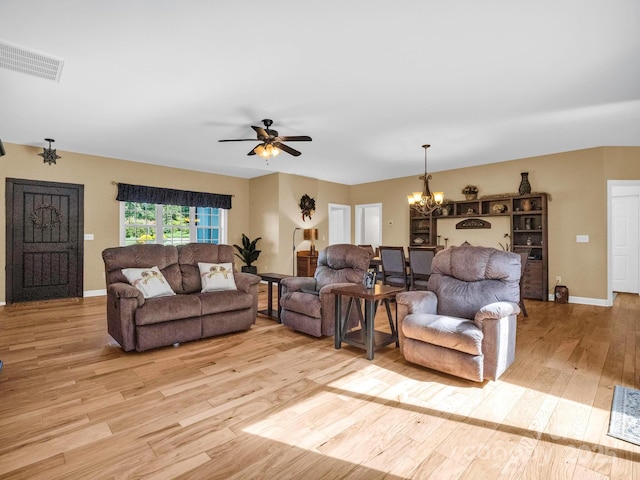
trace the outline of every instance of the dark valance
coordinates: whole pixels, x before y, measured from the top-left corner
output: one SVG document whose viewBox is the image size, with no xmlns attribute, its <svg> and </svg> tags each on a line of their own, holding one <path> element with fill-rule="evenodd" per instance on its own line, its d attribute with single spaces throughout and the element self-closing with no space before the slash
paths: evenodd
<svg viewBox="0 0 640 480">
<path fill-rule="evenodd" d="M 116 200 L 143 203 L 151 203 L 155 204 L 218 208 L 231 209 L 231 195 L 197 192 L 128 184 L 118 183 L 118 191 Z"/>
</svg>

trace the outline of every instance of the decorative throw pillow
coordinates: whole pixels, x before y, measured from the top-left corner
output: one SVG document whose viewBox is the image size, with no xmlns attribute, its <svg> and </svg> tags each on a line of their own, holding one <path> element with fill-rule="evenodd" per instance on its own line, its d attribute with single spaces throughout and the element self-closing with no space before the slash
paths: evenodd
<svg viewBox="0 0 640 480">
<path fill-rule="evenodd" d="M 144 298 L 150 298 L 175 295 L 175 293 L 170 286 L 158 267 L 156 266 L 147 268 L 132 268 L 122 269 L 122 273 L 126 277 L 130 284 L 140 290 L 143 294 Z"/>
<path fill-rule="evenodd" d="M 233 271 L 233 267 L 232 263 L 223 263 L 219 264 L 205 263 L 198 263 L 201 278 L 202 292 L 206 292 L 226 290 L 235 290 L 237 289 L 234 278 Z"/>
</svg>

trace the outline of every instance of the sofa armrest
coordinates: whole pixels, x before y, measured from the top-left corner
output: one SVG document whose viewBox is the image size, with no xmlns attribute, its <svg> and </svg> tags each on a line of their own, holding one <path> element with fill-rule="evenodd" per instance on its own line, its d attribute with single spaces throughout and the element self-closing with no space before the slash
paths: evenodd
<svg viewBox="0 0 640 480">
<path fill-rule="evenodd" d="M 484 378 L 495 380 L 514 362 L 515 358 L 517 319 L 517 315 L 521 310 L 515 302 L 504 302 L 496 302 L 485 306 L 476 313 L 474 320 L 476 325 L 481 329 L 483 334 L 482 345 L 482 350 L 484 358 L 483 373 Z"/>
<path fill-rule="evenodd" d="M 107 328 L 108 332 L 119 344 L 124 351 L 130 351 L 136 349 L 135 322 L 135 313 L 138 308 L 145 304 L 145 300 L 142 293 L 136 288 L 124 282 L 116 282 L 107 286 Z"/>
<path fill-rule="evenodd" d="M 482 307 L 476 314 L 474 318 L 475 323 L 481 330 L 483 327 L 483 322 L 486 320 L 498 320 L 512 315 L 516 315 L 520 313 L 520 308 L 516 303 L 505 301 L 501 302 L 495 302 Z"/>
<path fill-rule="evenodd" d="M 315 290 L 316 286 L 316 279 L 312 277 L 288 277 L 281 280 L 282 294 L 305 290 Z"/>
<path fill-rule="evenodd" d="M 117 282 L 109 285 L 107 289 L 107 295 L 117 299 L 126 298 L 133 298 L 137 299 L 138 303 L 138 307 L 142 306 L 145 302 L 144 296 L 141 291 L 132 285 L 121 282 Z"/>
<path fill-rule="evenodd" d="M 249 273 L 241 272 L 234 272 L 234 280 L 236 284 L 238 290 L 241 290 L 245 292 L 250 293 L 251 286 L 259 284 L 261 280 L 260 276 Z"/>
<path fill-rule="evenodd" d="M 430 291 L 410 291 L 408 292 L 402 292 L 396 295 L 396 300 L 398 320 L 399 324 L 407 315 L 415 313 L 437 314 L 437 305 L 438 303 L 436 294 Z"/>
</svg>

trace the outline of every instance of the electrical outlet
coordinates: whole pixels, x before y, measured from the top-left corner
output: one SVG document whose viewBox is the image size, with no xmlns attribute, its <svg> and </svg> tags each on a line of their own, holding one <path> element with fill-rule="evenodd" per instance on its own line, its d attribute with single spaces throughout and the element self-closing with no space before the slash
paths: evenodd
<svg viewBox="0 0 640 480">
<path fill-rule="evenodd" d="M 562 276 L 556 276 L 556 284 L 560 284 L 562 282 L 561 277 Z"/>
</svg>

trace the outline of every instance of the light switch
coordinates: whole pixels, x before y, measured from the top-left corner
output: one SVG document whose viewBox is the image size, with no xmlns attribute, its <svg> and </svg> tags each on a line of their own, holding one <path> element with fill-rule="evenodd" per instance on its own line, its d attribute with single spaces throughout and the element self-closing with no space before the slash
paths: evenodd
<svg viewBox="0 0 640 480">
<path fill-rule="evenodd" d="M 579 243 L 588 243 L 589 241 L 589 235 L 576 235 L 576 242 Z"/>
<path fill-rule="evenodd" d="M 94 234 L 90 233 L 85 233 L 84 236 L 84 240 L 94 240 Z"/>
</svg>

